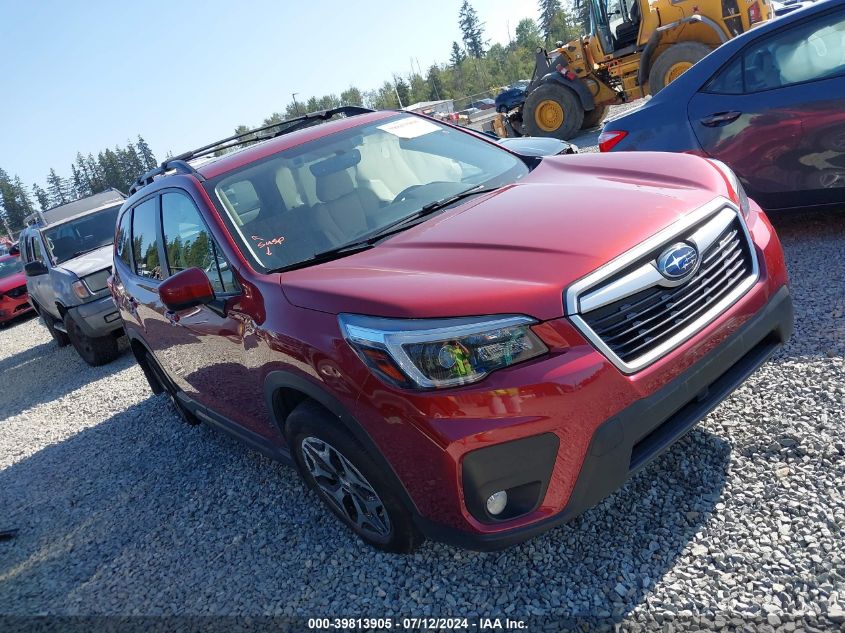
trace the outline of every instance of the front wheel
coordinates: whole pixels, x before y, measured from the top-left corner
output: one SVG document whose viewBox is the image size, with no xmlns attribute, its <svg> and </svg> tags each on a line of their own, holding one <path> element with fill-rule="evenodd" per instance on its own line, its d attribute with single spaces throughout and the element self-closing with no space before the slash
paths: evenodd
<svg viewBox="0 0 845 633">
<path fill-rule="evenodd" d="M 581 128 L 585 113 L 577 96 L 573 91 L 562 85 L 554 83 L 550 83 L 539 86 L 528 96 L 523 107 L 523 123 L 526 130 L 532 136 L 554 137 L 563 140 L 567 140 L 575 136 Z"/>
<path fill-rule="evenodd" d="M 336 418 L 314 402 L 305 401 L 290 414 L 287 425 L 290 442 L 298 469 L 309 487 L 316 491 L 328 508 L 364 541 L 377 549 L 398 553 L 411 553 L 425 540 L 415 527 L 410 513 L 400 500 L 387 476 L 348 433 L 337 426 Z"/>
<path fill-rule="evenodd" d="M 65 314 L 64 322 L 68 337 L 76 350 L 86 363 L 92 366 L 98 366 L 106 364 L 116 359 L 119 354 L 118 342 L 111 334 L 101 337 L 90 337 L 83 332 L 70 314 Z"/>
</svg>

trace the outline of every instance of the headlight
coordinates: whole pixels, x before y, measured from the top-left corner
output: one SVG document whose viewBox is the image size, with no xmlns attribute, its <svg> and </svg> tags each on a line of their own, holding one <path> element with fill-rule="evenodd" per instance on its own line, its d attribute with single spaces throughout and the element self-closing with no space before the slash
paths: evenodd
<svg viewBox="0 0 845 633">
<path fill-rule="evenodd" d="M 431 320 L 391 319 L 342 314 L 339 318 L 340 328 L 345 338 L 369 367 L 382 378 L 396 386 L 424 389 L 449 387 L 477 382 L 492 372 L 546 353 L 547 348 L 528 326 L 537 322 L 525 316 L 503 316 L 480 318 L 435 319 Z"/>
<path fill-rule="evenodd" d="M 71 286 L 73 290 L 77 297 L 81 299 L 85 299 L 91 296 L 91 294 L 87 287 L 81 279 L 76 281 L 72 282 Z"/>
<path fill-rule="evenodd" d="M 747 218 L 750 212 L 750 206 L 748 197 L 739 179 L 734 172 L 734 171 L 721 161 L 710 158 L 710 162 L 719 169 L 728 181 L 734 195 L 732 197 L 734 201 L 739 207 L 744 217 Z"/>
</svg>

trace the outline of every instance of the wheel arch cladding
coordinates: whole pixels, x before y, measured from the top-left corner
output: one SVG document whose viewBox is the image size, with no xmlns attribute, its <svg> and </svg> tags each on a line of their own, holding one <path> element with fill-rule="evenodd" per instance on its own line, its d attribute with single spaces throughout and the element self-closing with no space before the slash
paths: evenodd
<svg viewBox="0 0 845 633">
<path fill-rule="evenodd" d="M 393 481 L 397 494 L 415 516 L 419 516 L 419 512 L 403 483 L 368 433 L 342 403 L 324 388 L 312 381 L 290 372 L 278 370 L 268 373 L 264 383 L 264 396 L 267 409 L 285 437 L 289 440 L 286 427 L 287 418 L 295 406 L 306 400 L 311 400 L 320 405 L 336 417 L 340 427 L 348 432 L 356 440 L 369 456 Z"/>
<path fill-rule="evenodd" d="M 551 73 L 543 80 L 542 84 L 554 83 L 559 84 L 572 90 L 576 95 L 585 111 L 592 111 L 595 107 L 595 103 L 593 95 L 589 91 L 589 90 L 580 79 L 574 81 L 562 76 L 558 73 Z"/>
</svg>

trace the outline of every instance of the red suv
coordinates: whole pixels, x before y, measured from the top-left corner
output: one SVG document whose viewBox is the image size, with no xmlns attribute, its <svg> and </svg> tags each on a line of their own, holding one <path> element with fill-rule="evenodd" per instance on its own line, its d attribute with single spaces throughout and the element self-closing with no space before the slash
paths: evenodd
<svg viewBox="0 0 845 633">
<path fill-rule="evenodd" d="M 597 503 L 693 427 L 790 336 L 794 319 L 781 246 L 768 220 L 725 165 L 698 157 L 657 153 L 523 157 L 467 131 L 415 114 L 340 108 L 269 126 L 175 157 L 141 178 L 119 213 L 111 287 L 133 350 L 154 392 L 168 392 L 185 419 L 219 426 L 275 458 L 291 460 L 333 512 L 367 542 L 386 551 L 409 552 L 427 537 L 475 549 L 503 548 L 561 524 Z M 239 150 L 203 161 L 197 160 L 236 146 Z"/>
</svg>

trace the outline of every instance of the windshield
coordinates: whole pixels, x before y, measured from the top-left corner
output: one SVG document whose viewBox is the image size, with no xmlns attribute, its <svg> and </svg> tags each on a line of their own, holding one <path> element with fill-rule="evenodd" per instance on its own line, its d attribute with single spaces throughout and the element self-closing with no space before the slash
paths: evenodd
<svg viewBox="0 0 845 633">
<path fill-rule="evenodd" d="M 0 260 L 0 278 L 4 278 L 12 276 L 18 273 L 23 273 L 23 265 L 19 258 L 9 258 Z"/>
<path fill-rule="evenodd" d="M 295 147 L 206 183 L 242 251 L 264 272 L 294 266 L 326 251 L 348 244 L 417 213 L 425 206 L 478 186 L 499 187 L 522 178 L 529 170 L 524 162 L 508 152 L 464 132 L 413 115 L 398 115 L 366 126 L 361 126 Z"/>
<path fill-rule="evenodd" d="M 48 228 L 43 231 L 53 262 L 58 265 L 84 253 L 89 252 L 113 243 L 117 213 L 121 205 L 117 205 L 98 212 Z"/>
</svg>

